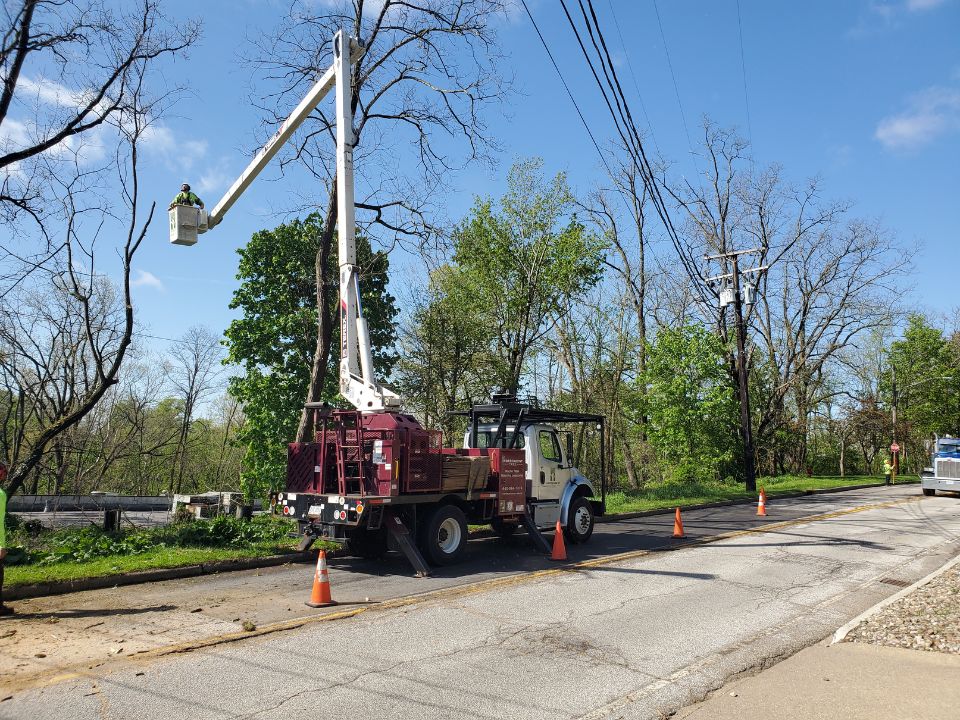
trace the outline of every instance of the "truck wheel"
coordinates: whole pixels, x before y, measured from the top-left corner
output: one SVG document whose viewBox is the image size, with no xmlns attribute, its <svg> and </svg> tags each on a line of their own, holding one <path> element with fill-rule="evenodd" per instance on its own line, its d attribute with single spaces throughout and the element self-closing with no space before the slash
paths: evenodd
<svg viewBox="0 0 960 720">
<path fill-rule="evenodd" d="M 570 543 L 578 544 L 586 542 L 592 535 L 594 528 L 594 518 L 592 506 L 586 497 L 580 496 L 572 500 L 568 509 L 566 526 L 564 530 L 564 535 Z"/>
<path fill-rule="evenodd" d="M 924 496 L 934 496 L 936 493 L 936 489 L 934 488 L 923 488 L 922 491 Z"/>
<path fill-rule="evenodd" d="M 435 565 L 448 565 L 456 562 L 460 557 L 465 549 L 468 535 L 468 530 L 465 514 L 455 505 L 445 505 L 436 509 L 426 521 L 422 538 L 422 548 L 430 562 Z"/>
<path fill-rule="evenodd" d="M 501 538 L 508 538 L 514 535 L 518 528 L 518 523 L 514 522 L 506 522 L 498 517 L 491 518 L 491 527 L 494 533 Z"/>
<path fill-rule="evenodd" d="M 384 529 L 370 531 L 365 528 L 355 528 L 346 542 L 348 552 L 359 557 L 372 560 L 382 558 L 388 551 L 387 534 Z"/>
</svg>

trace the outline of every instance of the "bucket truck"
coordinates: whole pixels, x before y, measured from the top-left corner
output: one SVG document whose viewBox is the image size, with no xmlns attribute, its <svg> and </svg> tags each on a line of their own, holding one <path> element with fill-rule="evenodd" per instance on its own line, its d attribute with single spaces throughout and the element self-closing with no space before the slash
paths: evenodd
<svg viewBox="0 0 960 720">
<path fill-rule="evenodd" d="M 413 416 L 402 411 L 400 398 L 376 379 L 368 328 L 362 312 L 356 263 L 353 152 L 350 69 L 364 53 L 364 47 L 341 31 L 333 38 L 333 63 L 209 213 L 181 205 L 170 209 L 170 239 L 174 244 L 194 245 L 198 235 L 212 230 L 325 96 L 333 89 L 336 103 L 336 161 L 340 328 L 339 390 L 353 409 L 334 410 L 325 403 L 308 403 L 305 410 L 313 414 L 314 441 L 289 444 L 286 487 L 277 500 L 280 513 L 299 521 L 303 550 L 319 537 L 344 542 L 356 555 L 379 558 L 391 548 L 401 550 L 421 577 L 430 573 L 429 566 L 455 563 L 465 550 L 468 523 L 489 524 L 503 536 L 523 526 L 543 553 L 551 550 L 540 530 L 560 525 L 571 542 L 585 542 L 592 534 L 595 516 L 605 511 L 605 467 L 598 488 L 573 466 L 573 434 L 562 444 L 556 425 L 580 425 L 598 433 L 603 449 L 603 416 L 550 411 L 504 396 L 462 412 L 469 424 L 463 449 L 443 447 L 440 433 L 424 429 Z"/>
</svg>

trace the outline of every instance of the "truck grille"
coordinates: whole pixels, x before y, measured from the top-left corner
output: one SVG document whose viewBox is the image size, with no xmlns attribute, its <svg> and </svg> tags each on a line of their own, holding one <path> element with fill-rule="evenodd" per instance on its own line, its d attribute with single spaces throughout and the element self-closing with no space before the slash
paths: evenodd
<svg viewBox="0 0 960 720">
<path fill-rule="evenodd" d="M 936 477 L 952 479 L 960 479 L 960 460 L 952 459 L 936 459 Z"/>
</svg>

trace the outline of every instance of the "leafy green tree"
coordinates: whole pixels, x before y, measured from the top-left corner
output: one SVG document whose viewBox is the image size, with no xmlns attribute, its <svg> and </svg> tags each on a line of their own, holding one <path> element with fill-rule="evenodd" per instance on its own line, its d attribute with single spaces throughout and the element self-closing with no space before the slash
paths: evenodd
<svg viewBox="0 0 960 720">
<path fill-rule="evenodd" d="M 402 356 L 398 365 L 399 387 L 403 396 L 420 415 L 427 427 L 442 429 L 448 441 L 455 442 L 462 424 L 448 414 L 486 397 L 498 377 L 496 357 L 491 352 L 493 340 L 492 330 L 482 317 L 477 304 L 465 289 L 470 285 L 463 279 L 463 270 L 446 264 L 431 274 L 428 298 L 411 312 L 401 339 Z"/>
<path fill-rule="evenodd" d="M 509 172 L 507 193 L 495 204 L 491 199 L 479 199 L 470 214 L 458 227 L 454 236 L 454 262 L 461 274 L 464 297 L 471 298 L 480 318 L 493 332 L 493 352 L 497 359 L 500 386 L 508 392 L 517 393 L 528 354 L 537 347 L 569 307 L 569 299 L 581 296 L 599 282 L 602 274 L 603 244 L 597 236 L 587 231 L 574 214 L 574 198 L 562 172 L 549 181 L 542 177 L 542 159 L 530 159 L 515 164 Z"/>
<path fill-rule="evenodd" d="M 318 213 L 254 234 L 247 246 L 238 250 L 240 260 L 237 277 L 241 282 L 229 306 L 242 312 L 242 317 L 232 322 L 226 332 L 227 362 L 239 366 L 243 374 L 230 378 L 229 393 L 242 403 L 245 420 L 237 435 L 246 448 L 242 478 L 247 495 L 253 496 L 281 486 L 285 476 L 286 444 L 295 438 L 317 344 L 317 290 L 314 268 L 323 230 L 321 217 Z M 380 377 L 387 377 L 397 357 L 392 352 L 397 311 L 393 296 L 387 292 L 388 256 L 373 252 L 368 239 L 357 236 L 357 254 L 361 277 L 361 300 L 369 326 L 375 366 Z M 329 374 L 321 398 L 337 405 L 339 399 L 337 374 Z M 335 287 L 338 283 L 338 268 L 332 267 L 324 281 Z M 339 347 L 339 325 L 334 328 L 333 347 Z M 333 303 L 337 303 L 337 293 L 331 293 Z"/>
<path fill-rule="evenodd" d="M 936 434 L 955 433 L 960 431 L 960 363 L 951 343 L 942 330 L 932 325 L 922 316 L 913 315 L 909 319 L 903 338 L 891 344 L 889 354 L 889 371 L 882 376 L 880 390 L 889 403 L 896 402 L 898 413 L 898 440 L 907 440 L 918 451 L 924 439 Z"/>
<path fill-rule="evenodd" d="M 722 339 L 696 324 L 678 328 L 662 328 L 650 348 L 645 379 L 647 384 L 646 405 L 649 439 L 662 463 L 671 468 L 674 478 L 680 480 L 718 480 L 736 456 L 737 409 L 725 361 L 727 350 Z"/>
</svg>

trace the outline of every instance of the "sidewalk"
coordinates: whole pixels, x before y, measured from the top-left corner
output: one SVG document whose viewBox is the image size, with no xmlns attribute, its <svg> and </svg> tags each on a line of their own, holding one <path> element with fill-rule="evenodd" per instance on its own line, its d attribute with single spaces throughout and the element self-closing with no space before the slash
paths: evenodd
<svg viewBox="0 0 960 720">
<path fill-rule="evenodd" d="M 923 718 L 956 718 L 960 704 L 960 656 L 947 654 L 845 642 L 833 645 L 821 644 L 808 648 L 757 675 L 729 683 L 707 700 L 679 711 L 675 718 L 699 720 L 811 720 L 843 718 L 847 720 L 916 720 Z"/>
<path fill-rule="evenodd" d="M 956 558 L 923 580 L 881 603 L 837 632 L 837 638 L 845 640 L 831 645 L 829 639 L 751 677 L 728 683 L 705 701 L 679 711 L 675 718 L 747 720 L 774 717 L 778 720 L 859 719 L 870 720 L 936 718 L 952 718 L 960 715 L 960 558 Z"/>
</svg>

